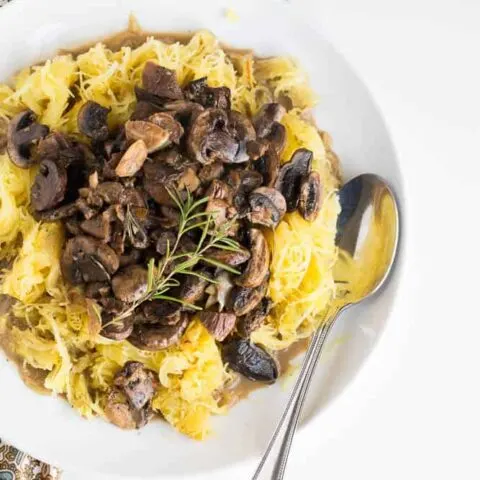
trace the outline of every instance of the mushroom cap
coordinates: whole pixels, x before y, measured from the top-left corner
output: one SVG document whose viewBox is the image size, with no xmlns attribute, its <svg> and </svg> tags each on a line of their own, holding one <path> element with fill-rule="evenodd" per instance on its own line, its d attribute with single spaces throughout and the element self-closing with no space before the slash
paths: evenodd
<svg viewBox="0 0 480 480">
<path fill-rule="evenodd" d="M 203 311 L 199 313 L 199 317 L 202 323 L 218 342 L 222 342 L 234 330 L 236 322 L 236 315 L 232 313 L 207 311 Z"/>
<path fill-rule="evenodd" d="M 104 141 L 108 138 L 109 134 L 107 119 L 110 109 L 102 106 L 94 101 L 89 100 L 78 110 L 77 121 L 79 131 L 93 140 L 98 141 Z"/>
<path fill-rule="evenodd" d="M 284 164 L 281 168 L 275 185 L 285 198 L 287 206 L 287 212 L 291 212 L 297 209 L 299 201 L 301 184 L 303 180 L 310 172 L 313 153 L 309 150 L 302 148 L 296 150 L 293 154 L 290 161 Z"/>
<path fill-rule="evenodd" d="M 264 297 L 267 291 L 268 281 L 264 281 L 259 287 L 255 288 L 234 287 L 230 295 L 229 304 L 230 309 L 239 317 L 243 316 L 254 310 Z"/>
<path fill-rule="evenodd" d="M 282 194 L 277 189 L 266 187 L 261 187 L 256 189 L 250 194 L 249 199 L 251 210 L 247 217 L 251 223 L 268 227 L 273 228 L 277 226 L 286 212 L 286 201 Z"/>
<path fill-rule="evenodd" d="M 132 303 L 141 299 L 145 294 L 147 290 L 148 273 L 146 269 L 139 265 L 131 265 L 116 273 L 112 279 L 112 289 L 116 298 L 126 303 Z"/>
<path fill-rule="evenodd" d="M 134 330 L 128 341 L 137 348 L 148 351 L 158 351 L 169 347 L 179 342 L 189 323 L 191 318 L 186 314 L 182 314 L 179 322 L 175 325 L 166 326 L 160 325 L 139 324 L 134 326 Z"/>
<path fill-rule="evenodd" d="M 254 228 L 249 230 L 251 257 L 243 273 L 235 279 L 235 283 L 239 286 L 250 288 L 258 287 L 264 281 L 268 274 L 270 262 L 270 252 L 267 240 L 264 234 L 261 230 Z"/>
<path fill-rule="evenodd" d="M 26 110 L 19 113 L 11 119 L 8 125 L 7 132 L 7 152 L 12 162 L 20 168 L 28 168 L 34 164 L 38 163 L 40 159 L 32 155 L 31 148 L 33 145 L 37 144 L 39 140 L 47 136 L 49 130 L 47 126 L 36 123 L 36 115 L 30 110 Z"/>
<path fill-rule="evenodd" d="M 322 187 L 319 172 L 311 172 L 303 181 L 300 189 L 299 206 L 299 210 L 303 217 L 308 221 L 314 221 L 319 214 L 322 202 Z"/>
<path fill-rule="evenodd" d="M 31 189 L 31 201 L 33 208 L 37 211 L 44 211 L 52 208 L 59 204 L 64 199 L 67 188 L 67 173 L 64 167 L 55 163 L 50 160 L 43 160 L 40 166 Z"/>
<path fill-rule="evenodd" d="M 162 99 L 176 100 L 183 99 L 183 93 L 177 80 L 175 71 L 163 67 L 149 60 L 145 65 L 142 76 L 143 88 L 148 92 Z"/>
</svg>

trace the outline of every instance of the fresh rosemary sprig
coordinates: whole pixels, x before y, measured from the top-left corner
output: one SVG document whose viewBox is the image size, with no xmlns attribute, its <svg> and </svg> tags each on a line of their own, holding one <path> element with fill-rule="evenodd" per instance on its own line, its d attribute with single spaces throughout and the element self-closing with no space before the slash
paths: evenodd
<svg viewBox="0 0 480 480">
<path fill-rule="evenodd" d="M 152 257 L 148 264 L 147 288 L 145 294 L 115 318 L 112 322 L 117 322 L 131 315 L 138 306 L 147 301 L 159 299 L 179 303 L 194 310 L 201 310 L 201 307 L 188 303 L 180 299 L 167 294 L 172 289 L 181 285 L 176 276 L 181 275 L 192 275 L 216 284 L 216 281 L 193 270 L 200 261 L 225 270 L 234 274 L 239 274 L 239 271 L 223 263 L 208 257 L 208 251 L 214 248 L 234 252 L 240 251 L 241 247 L 238 242 L 227 236 L 235 220 L 227 222 L 220 226 L 216 226 L 214 220 L 216 212 L 205 212 L 200 209 L 209 201 L 207 196 L 196 201 L 187 190 L 187 195 L 185 201 L 175 192 L 168 192 L 180 211 L 180 219 L 177 236 L 172 246 L 167 240 L 166 253 L 157 264 Z M 200 239 L 194 251 L 184 252 L 180 251 L 181 240 L 186 233 L 197 229 L 201 230 Z"/>
</svg>

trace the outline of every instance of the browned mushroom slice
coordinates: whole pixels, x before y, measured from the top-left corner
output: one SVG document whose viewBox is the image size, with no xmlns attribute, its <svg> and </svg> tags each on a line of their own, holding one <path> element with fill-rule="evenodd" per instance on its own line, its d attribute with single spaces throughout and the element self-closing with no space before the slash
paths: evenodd
<svg viewBox="0 0 480 480">
<path fill-rule="evenodd" d="M 310 173 L 313 154 L 310 150 L 302 148 L 295 151 L 292 156 L 291 160 L 283 165 L 280 170 L 276 183 L 276 187 L 282 194 L 286 200 L 287 208 L 287 212 L 291 212 L 297 209 L 299 201 L 302 180 Z"/>
<path fill-rule="evenodd" d="M 64 199 L 67 187 L 67 173 L 64 167 L 56 164 L 50 160 L 44 160 L 41 164 L 37 175 L 31 189 L 31 201 L 33 208 L 37 211 L 42 211 L 50 209 L 56 206 Z"/>
<path fill-rule="evenodd" d="M 210 198 L 205 208 L 205 212 L 212 214 L 213 218 L 213 223 L 217 229 L 222 228 L 227 222 L 231 222 L 228 229 L 227 234 L 231 236 L 235 235 L 238 230 L 238 223 L 234 221 L 237 214 L 237 210 L 234 206 L 230 205 L 225 201 L 220 199 Z"/>
<path fill-rule="evenodd" d="M 114 315 L 106 313 L 102 315 L 102 327 L 100 333 L 100 335 L 111 340 L 118 341 L 124 341 L 132 334 L 133 330 L 133 318 L 132 316 L 125 318 L 119 319 L 115 319 Z"/>
<path fill-rule="evenodd" d="M 69 240 L 66 245 L 61 258 L 61 265 L 62 273 L 66 280 L 72 284 L 79 284 L 83 282 L 104 281 L 109 280 L 110 276 L 115 273 L 119 266 L 119 259 L 115 252 L 108 246 L 88 236 L 78 236 Z"/>
<path fill-rule="evenodd" d="M 131 116 L 131 120 L 144 120 L 155 113 L 160 112 L 162 108 L 148 101 L 141 100 L 136 103 L 135 109 Z"/>
<path fill-rule="evenodd" d="M 232 313 L 203 311 L 199 313 L 199 317 L 202 323 L 217 341 L 221 342 L 234 330 L 236 322 L 236 316 Z"/>
<path fill-rule="evenodd" d="M 252 332 L 256 330 L 263 324 L 269 313 L 271 309 L 272 305 L 272 301 L 268 298 L 264 297 L 258 305 L 254 309 L 244 316 L 239 319 L 237 325 L 237 329 L 240 335 L 246 338 L 249 338 Z"/>
<path fill-rule="evenodd" d="M 236 278 L 235 282 L 237 285 L 249 288 L 254 288 L 259 286 L 265 279 L 268 274 L 270 259 L 270 252 L 266 238 L 262 231 L 258 229 L 252 228 L 249 231 L 251 257 L 242 275 Z"/>
<path fill-rule="evenodd" d="M 107 398 L 104 409 L 105 415 L 110 422 L 119 427 L 126 430 L 133 429 L 139 429 L 146 425 L 153 415 L 149 405 L 137 411 L 128 401 L 124 393 L 119 388 L 112 388 Z"/>
<path fill-rule="evenodd" d="M 207 165 L 202 166 L 198 174 L 199 179 L 202 183 L 207 184 L 215 179 L 219 179 L 223 174 L 225 170 L 224 164 L 221 162 L 214 162 Z"/>
<path fill-rule="evenodd" d="M 130 177 L 136 174 L 142 167 L 147 157 L 148 153 L 147 144 L 141 139 L 134 142 L 127 150 L 121 158 L 115 170 L 116 175 L 120 177 Z"/>
<path fill-rule="evenodd" d="M 146 369 L 142 363 L 133 361 L 128 361 L 123 367 L 115 376 L 114 381 L 114 385 L 120 388 L 126 395 L 130 403 L 135 409 L 140 410 L 148 404 L 152 398 L 155 392 L 155 373 L 150 370 Z"/>
<path fill-rule="evenodd" d="M 114 204 L 118 203 L 124 190 L 124 186 L 118 182 L 101 182 L 94 191 L 96 196 L 100 197 L 103 201 L 109 204 Z"/>
<path fill-rule="evenodd" d="M 163 129 L 169 133 L 169 141 L 178 145 L 184 133 L 184 130 L 181 124 L 176 120 L 175 120 L 171 114 L 163 112 L 152 114 L 148 119 L 148 121 L 154 124 Z"/>
<path fill-rule="evenodd" d="M 239 148 L 239 143 L 228 133 L 224 131 L 215 131 L 208 134 L 205 138 L 203 148 L 204 154 L 209 160 L 209 162 L 219 161 L 225 163 L 239 163 L 237 155 Z M 242 157 L 242 162 L 248 161 L 248 158 Z"/>
<path fill-rule="evenodd" d="M 233 163 L 242 163 L 250 160 L 248 144 L 252 142 L 256 139 L 256 135 L 255 130 L 250 120 L 246 116 L 239 112 L 235 111 L 229 111 L 229 118 L 228 131 L 237 142 L 239 146 Z"/>
<path fill-rule="evenodd" d="M 86 285 L 85 292 L 85 297 L 95 299 L 105 298 L 111 295 L 111 285 L 107 282 L 92 282 Z"/>
<path fill-rule="evenodd" d="M 301 186 L 299 202 L 299 211 L 306 220 L 310 221 L 314 221 L 317 217 L 320 211 L 322 198 L 322 192 L 319 172 L 311 172 L 304 180 Z"/>
<path fill-rule="evenodd" d="M 231 93 L 228 87 L 208 87 L 206 76 L 189 83 L 184 89 L 185 97 L 189 100 L 200 104 L 207 108 L 220 108 L 228 111 L 231 107 Z"/>
<path fill-rule="evenodd" d="M 286 213 L 286 201 L 282 194 L 277 189 L 265 187 L 261 187 L 250 193 L 249 202 L 252 211 L 247 215 L 248 220 L 253 224 L 260 225 L 271 228 L 275 228 Z"/>
<path fill-rule="evenodd" d="M 64 205 L 60 207 L 40 212 L 36 212 L 34 216 L 39 221 L 52 222 L 67 218 L 77 213 L 78 209 L 76 202 L 70 204 Z"/>
<path fill-rule="evenodd" d="M 263 185 L 267 187 L 274 187 L 279 174 L 280 168 L 280 159 L 276 151 L 272 148 L 268 148 L 265 154 L 256 160 L 253 164 L 254 168 L 263 176 Z"/>
<path fill-rule="evenodd" d="M 263 138 L 267 137 L 271 132 L 273 125 L 281 121 L 286 112 L 285 107 L 278 103 L 269 103 L 263 105 L 254 117 L 253 122 L 258 137 Z"/>
<path fill-rule="evenodd" d="M 9 122 L 7 130 L 7 152 L 13 164 L 21 168 L 28 168 L 39 161 L 36 157 L 32 155 L 32 147 L 36 146 L 39 140 L 45 137 L 50 132 L 47 126 L 36 123 L 36 115 L 29 109 L 18 114 Z"/>
<path fill-rule="evenodd" d="M 183 94 L 174 71 L 156 64 L 149 60 L 145 65 L 142 76 L 143 88 L 148 92 L 163 99 L 176 100 L 183 99 Z"/>
<path fill-rule="evenodd" d="M 231 369 L 241 374 L 252 381 L 258 381 L 268 383 L 272 383 L 278 378 L 279 372 L 278 366 L 275 360 L 262 348 L 245 339 L 235 338 L 222 347 L 222 357 L 224 362 L 228 364 Z"/>
<path fill-rule="evenodd" d="M 210 277 L 210 274 L 205 270 L 201 270 L 195 273 L 198 275 L 187 275 L 182 282 L 181 286 L 177 288 L 173 294 L 174 297 L 179 299 L 186 303 L 193 304 L 202 299 Z"/>
<path fill-rule="evenodd" d="M 190 157 L 203 164 L 208 164 L 214 162 L 215 158 L 211 156 L 212 151 L 208 151 L 207 139 L 210 134 L 216 131 L 224 131 L 228 121 L 227 114 L 222 110 L 213 108 L 209 108 L 197 115 L 192 122 L 189 133 L 187 137 L 187 151 Z"/>
<path fill-rule="evenodd" d="M 81 146 L 60 132 L 52 132 L 44 138 L 39 141 L 36 152 L 36 158 L 43 160 L 50 160 L 67 168 L 70 164 L 79 162 L 85 160 L 85 150 L 86 146 Z"/>
<path fill-rule="evenodd" d="M 152 153 L 165 147 L 170 144 L 170 132 L 160 126 L 157 125 L 148 121 L 140 120 L 128 120 L 125 125 L 125 130 L 127 139 L 133 141 L 142 140 L 147 148 L 148 153 Z"/>
<path fill-rule="evenodd" d="M 171 250 L 175 243 L 177 235 L 172 231 L 166 230 L 164 231 L 158 232 L 155 249 L 161 255 L 166 255 L 167 251 Z"/>
<path fill-rule="evenodd" d="M 146 269 L 138 265 L 132 265 L 115 274 L 112 280 L 112 287 L 115 297 L 123 302 L 132 303 L 141 299 L 145 294 L 147 290 L 147 286 L 148 274 Z"/>
<path fill-rule="evenodd" d="M 108 138 L 109 134 L 107 119 L 110 109 L 104 107 L 93 101 L 87 101 L 79 110 L 77 118 L 78 128 L 80 132 L 95 141 L 104 141 Z"/>
<path fill-rule="evenodd" d="M 222 181 L 217 179 L 213 179 L 211 183 L 205 194 L 205 196 L 213 199 L 224 200 L 230 204 L 233 200 L 233 189 L 229 185 Z"/>
<path fill-rule="evenodd" d="M 151 351 L 158 351 L 169 347 L 179 342 L 184 333 L 187 328 L 190 321 L 188 314 L 182 314 L 180 321 L 175 325 L 169 326 L 142 324 L 136 325 L 132 334 L 128 340 L 134 346 L 142 350 Z"/>
<path fill-rule="evenodd" d="M 180 121 L 185 125 L 186 125 L 205 109 L 200 104 L 193 102 L 180 100 L 175 101 L 167 102 L 163 104 L 162 109 L 168 113 L 172 114 Z"/>
<path fill-rule="evenodd" d="M 144 323 L 157 324 L 169 326 L 178 324 L 181 319 L 182 304 L 177 302 L 157 299 L 145 303 L 142 308 L 142 315 L 138 317 L 139 323 Z"/>
<path fill-rule="evenodd" d="M 258 172 L 252 170 L 234 169 L 228 173 L 225 181 L 236 191 L 240 191 L 243 193 L 249 193 L 258 188 L 262 185 L 263 180 L 262 175 Z"/>
<path fill-rule="evenodd" d="M 239 317 L 243 316 L 255 309 L 267 292 L 268 281 L 264 281 L 258 288 L 250 288 L 236 287 L 232 290 L 229 301 L 229 308 Z"/>
<path fill-rule="evenodd" d="M 264 139 L 261 139 L 248 142 L 246 146 L 246 151 L 251 160 L 255 161 L 265 155 L 269 147 L 269 142 Z"/>
<path fill-rule="evenodd" d="M 94 237 L 104 241 L 108 242 L 111 236 L 111 223 L 107 216 L 103 215 L 98 215 L 88 220 L 85 220 L 80 223 L 80 229 L 84 232 Z"/>
<path fill-rule="evenodd" d="M 250 259 L 251 255 L 249 251 L 242 247 L 237 251 L 232 251 L 220 249 L 213 248 L 208 250 L 206 257 L 215 261 L 220 262 L 223 264 L 234 267 L 242 264 L 246 262 Z"/>
</svg>

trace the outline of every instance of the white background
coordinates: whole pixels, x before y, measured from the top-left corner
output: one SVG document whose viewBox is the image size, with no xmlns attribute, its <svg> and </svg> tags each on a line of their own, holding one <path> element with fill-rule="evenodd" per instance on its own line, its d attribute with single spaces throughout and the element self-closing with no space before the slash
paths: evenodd
<svg viewBox="0 0 480 480">
<path fill-rule="evenodd" d="M 478 296 L 480 197 L 480 2 L 472 0 L 323 0 L 319 1 L 289 0 L 305 13 L 305 18 L 317 25 L 357 71 L 372 92 L 388 124 L 399 155 L 404 176 L 408 206 L 409 240 L 407 247 L 407 263 L 397 305 L 381 341 L 355 381 L 334 404 L 336 427 L 328 445 L 318 448 L 315 421 L 296 438 L 286 479 L 321 479 L 330 480 L 358 479 L 381 480 L 453 479 L 466 480 L 480 478 L 478 455 L 480 424 L 480 347 L 480 314 L 475 305 Z M 248 480 L 254 468 L 253 462 L 228 470 L 194 478 L 198 480 Z M 84 475 L 67 472 L 64 480 L 84 480 Z"/>
</svg>

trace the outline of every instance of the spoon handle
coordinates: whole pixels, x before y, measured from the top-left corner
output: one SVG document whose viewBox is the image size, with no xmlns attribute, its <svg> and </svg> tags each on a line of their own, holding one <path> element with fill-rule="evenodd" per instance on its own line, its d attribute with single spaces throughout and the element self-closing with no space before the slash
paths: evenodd
<svg viewBox="0 0 480 480">
<path fill-rule="evenodd" d="M 285 410 L 254 475 L 251 480 L 282 480 L 284 477 L 285 470 L 290 449 L 307 392 L 316 366 L 326 339 L 342 309 L 339 309 L 322 327 L 317 330 L 313 336 L 308 349 L 299 375 Z M 275 462 L 269 468 L 265 468 L 268 460 Z"/>
</svg>

